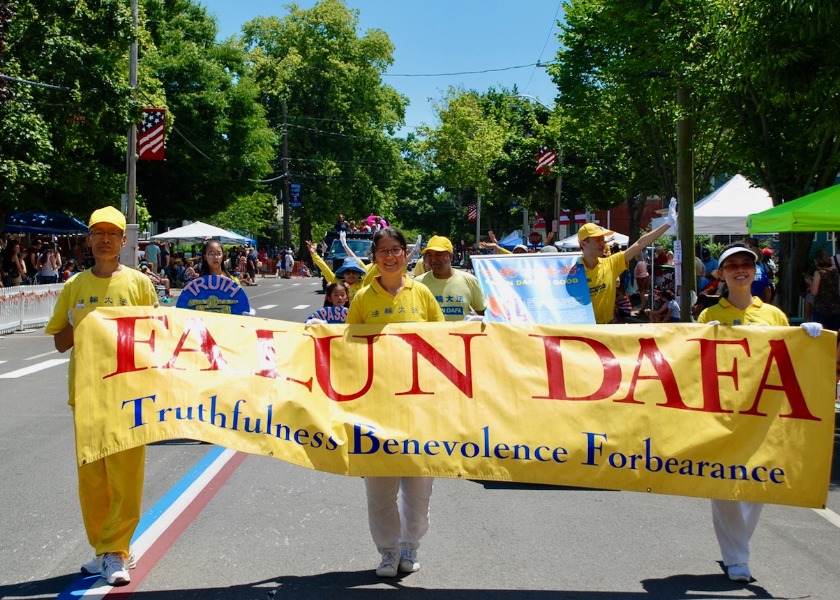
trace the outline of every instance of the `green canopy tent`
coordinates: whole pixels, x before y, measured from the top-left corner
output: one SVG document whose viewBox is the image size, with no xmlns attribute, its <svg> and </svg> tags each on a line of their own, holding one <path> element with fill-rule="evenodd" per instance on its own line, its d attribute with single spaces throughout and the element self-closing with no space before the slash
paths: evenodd
<svg viewBox="0 0 840 600">
<path fill-rule="evenodd" d="M 788 202 L 783 203 L 765 211 L 749 215 L 746 222 L 747 228 L 751 234 L 762 233 L 790 233 L 790 249 L 794 246 L 793 234 L 799 232 L 808 233 L 822 231 L 840 231 L 840 185 L 835 185 Z M 794 291 L 794 274 L 791 268 L 784 269 L 786 286 L 784 305 L 792 315 L 796 301 Z M 800 319 L 792 319 L 793 322 Z"/>
<path fill-rule="evenodd" d="M 840 231 L 840 184 L 839 184 L 779 205 L 765 211 L 749 215 L 747 219 L 747 228 L 750 233 L 814 232 L 823 231 Z"/>
</svg>

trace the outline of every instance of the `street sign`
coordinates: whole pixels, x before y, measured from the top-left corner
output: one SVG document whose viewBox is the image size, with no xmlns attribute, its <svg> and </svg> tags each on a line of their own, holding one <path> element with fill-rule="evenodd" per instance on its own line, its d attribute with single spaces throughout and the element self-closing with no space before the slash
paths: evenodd
<svg viewBox="0 0 840 600">
<path fill-rule="evenodd" d="M 290 183 L 290 191 L 289 204 L 290 208 L 302 208 L 301 187 L 301 183 Z"/>
</svg>

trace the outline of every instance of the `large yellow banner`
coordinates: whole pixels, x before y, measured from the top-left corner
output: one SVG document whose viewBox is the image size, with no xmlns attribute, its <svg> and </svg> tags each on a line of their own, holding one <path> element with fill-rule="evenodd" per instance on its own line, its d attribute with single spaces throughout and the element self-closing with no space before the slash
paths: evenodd
<svg viewBox="0 0 840 600">
<path fill-rule="evenodd" d="M 82 318 L 75 331 L 74 369 L 77 457 L 80 464 L 135 446 L 168 439 L 191 438 L 324 471 L 355 476 L 427 476 L 541 483 L 822 507 L 826 502 L 834 429 L 834 360 L 836 336 L 826 331 L 816 340 L 798 328 L 680 325 L 517 326 L 504 324 L 446 323 L 375 326 L 322 325 L 305 328 L 302 324 L 174 309 L 98 309 Z"/>
</svg>

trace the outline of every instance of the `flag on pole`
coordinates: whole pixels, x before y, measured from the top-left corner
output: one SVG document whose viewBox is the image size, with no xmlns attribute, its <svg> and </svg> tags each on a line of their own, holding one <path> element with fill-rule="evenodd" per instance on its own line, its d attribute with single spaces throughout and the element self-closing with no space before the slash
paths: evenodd
<svg viewBox="0 0 840 600">
<path fill-rule="evenodd" d="M 556 151 L 550 150 L 545 145 L 538 151 L 537 162 L 537 166 L 535 170 L 535 174 L 547 174 L 551 172 L 549 168 L 556 164 L 557 156 Z"/>
<path fill-rule="evenodd" d="M 143 108 L 143 119 L 140 128 L 137 145 L 138 160 L 165 160 L 164 136 L 165 130 L 165 109 L 151 108 Z"/>
<path fill-rule="evenodd" d="M 467 207 L 467 220 L 474 223 L 477 219 L 477 204 L 469 204 Z"/>
</svg>

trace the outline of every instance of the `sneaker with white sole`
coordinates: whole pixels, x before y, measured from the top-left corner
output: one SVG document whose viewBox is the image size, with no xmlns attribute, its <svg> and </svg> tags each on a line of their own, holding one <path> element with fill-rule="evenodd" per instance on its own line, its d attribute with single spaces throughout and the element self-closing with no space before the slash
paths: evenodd
<svg viewBox="0 0 840 600">
<path fill-rule="evenodd" d="M 395 577 L 398 572 L 399 555 L 393 551 L 389 551 L 382 554 L 382 560 L 375 572 L 378 577 Z"/>
<path fill-rule="evenodd" d="M 744 563 L 740 563 L 738 564 L 727 566 L 727 574 L 730 580 L 741 582 L 751 582 L 751 574 L 748 565 Z"/>
<path fill-rule="evenodd" d="M 101 577 L 105 579 L 109 585 L 116 586 L 127 585 L 130 581 L 130 576 L 123 557 L 118 553 L 108 553 L 103 556 L 102 561 Z"/>
<path fill-rule="evenodd" d="M 81 565 L 80 569 L 83 574 L 88 575 L 98 575 L 101 573 L 102 557 L 100 556 L 96 556 L 85 563 Z"/>
<path fill-rule="evenodd" d="M 399 571 L 405 573 L 412 573 L 420 571 L 420 564 L 417 557 L 417 550 L 412 548 L 403 547 L 400 551 Z"/>
<path fill-rule="evenodd" d="M 102 566 L 102 556 L 96 556 L 80 566 L 80 569 L 83 574 L 88 575 L 100 575 Z M 136 558 L 132 549 L 130 549 L 128 559 L 126 562 L 126 566 L 128 569 L 132 569 L 136 568 Z"/>
</svg>

